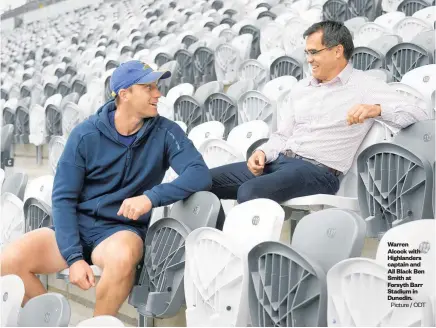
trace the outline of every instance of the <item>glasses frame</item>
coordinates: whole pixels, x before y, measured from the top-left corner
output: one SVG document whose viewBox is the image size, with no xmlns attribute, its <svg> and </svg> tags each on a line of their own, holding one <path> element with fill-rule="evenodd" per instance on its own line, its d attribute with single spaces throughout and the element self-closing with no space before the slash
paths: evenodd
<svg viewBox="0 0 436 328">
<path fill-rule="evenodd" d="M 312 50 L 310 51 L 304 50 L 304 53 L 306 57 L 310 56 L 314 56 L 327 49 L 332 49 L 334 47 L 338 46 L 338 44 L 333 46 L 322 48 L 324 49 L 316 50 Z"/>
</svg>

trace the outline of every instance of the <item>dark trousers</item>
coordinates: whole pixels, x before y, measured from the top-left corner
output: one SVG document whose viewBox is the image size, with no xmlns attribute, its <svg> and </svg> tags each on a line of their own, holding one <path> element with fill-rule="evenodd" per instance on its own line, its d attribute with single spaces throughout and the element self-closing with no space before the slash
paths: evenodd
<svg viewBox="0 0 436 328">
<path fill-rule="evenodd" d="M 213 179 L 213 183 L 211 192 L 221 199 L 235 199 L 240 203 L 259 198 L 265 198 L 273 200 L 279 203 L 286 201 L 293 198 L 317 194 L 335 194 L 339 188 L 339 179 L 325 167 L 321 167 L 304 160 L 285 156 L 281 154 L 278 159 L 271 163 L 265 165 L 264 171 L 262 175 L 257 177 L 252 174 L 248 169 L 246 162 L 235 163 L 215 168 L 210 170 Z"/>
</svg>

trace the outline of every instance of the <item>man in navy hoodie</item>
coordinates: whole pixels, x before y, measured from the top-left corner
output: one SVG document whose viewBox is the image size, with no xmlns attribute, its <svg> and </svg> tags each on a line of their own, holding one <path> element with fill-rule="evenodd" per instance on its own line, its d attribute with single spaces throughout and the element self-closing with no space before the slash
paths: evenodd
<svg viewBox="0 0 436 328">
<path fill-rule="evenodd" d="M 170 77 L 170 72 L 155 72 L 147 65 L 139 61 L 131 61 L 123 64 L 113 72 L 110 84 L 115 99 L 106 103 L 91 117 L 77 126 L 70 135 L 63 153 L 59 161 L 54 182 L 52 198 L 54 227 L 38 229 L 28 233 L 7 248 L 1 256 L 2 275 L 15 274 L 23 279 L 25 287 L 25 301 L 46 292 L 36 275 L 58 272 L 66 268 L 70 268 L 70 281 L 85 290 L 95 285 L 94 275 L 90 267 L 91 262 L 104 270 L 96 289 L 96 303 L 94 315 L 115 315 L 131 290 L 134 280 L 136 266 L 143 256 L 143 243 L 152 208 L 167 205 L 186 198 L 197 191 L 211 189 L 211 177 L 208 169 L 200 154 L 177 124 L 158 115 L 157 104 L 160 94 L 157 85 L 158 80 Z M 180 176 L 171 183 L 160 184 L 169 166 Z"/>
</svg>

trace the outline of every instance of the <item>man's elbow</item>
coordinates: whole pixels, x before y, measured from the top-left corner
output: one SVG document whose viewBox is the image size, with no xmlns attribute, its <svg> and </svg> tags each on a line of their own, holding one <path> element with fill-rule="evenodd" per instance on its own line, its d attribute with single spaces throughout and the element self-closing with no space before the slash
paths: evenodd
<svg viewBox="0 0 436 328">
<path fill-rule="evenodd" d="M 196 188 L 195 192 L 202 191 L 209 191 L 212 187 L 212 177 L 210 171 L 206 165 L 202 166 L 201 167 L 198 171 L 195 178 L 197 182 L 196 184 Z"/>
</svg>

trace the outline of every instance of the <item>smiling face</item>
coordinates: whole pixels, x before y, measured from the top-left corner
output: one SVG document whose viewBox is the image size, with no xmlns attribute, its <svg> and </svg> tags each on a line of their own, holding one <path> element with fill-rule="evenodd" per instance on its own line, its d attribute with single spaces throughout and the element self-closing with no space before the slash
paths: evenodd
<svg viewBox="0 0 436 328">
<path fill-rule="evenodd" d="M 143 118 L 154 117 L 158 115 L 157 108 L 158 99 L 162 96 L 158 88 L 156 83 L 152 83 L 150 84 L 140 84 L 134 85 L 127 89 L 120 92 L 120 96 L 124 99 L 123 104 L 133 115 Z"/>
<path fill-rule="evenodd" d="M 323 43 L 323 31 L 317 31 L 306 38 L 306 55 L 307 61 L 312 67 L 312 76 L 322 82 L 327 82 L 334 78 L 340 71 L 343 67 L 344 63 L 343 46 L 339 44 L 339 45 L 328 46 Z"/>
</svg>

